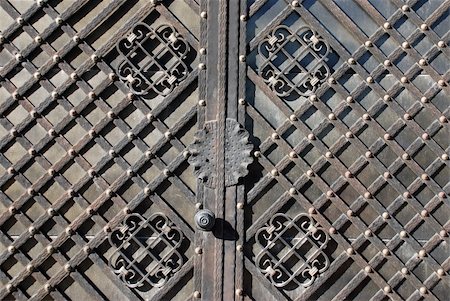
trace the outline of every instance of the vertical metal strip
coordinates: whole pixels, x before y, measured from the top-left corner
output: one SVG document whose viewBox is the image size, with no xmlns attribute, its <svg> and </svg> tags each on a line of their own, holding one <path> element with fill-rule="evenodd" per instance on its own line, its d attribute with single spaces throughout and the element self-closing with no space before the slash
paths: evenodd
<svg viewBox="0 0 450 301">
<path fill-rule="evenodd" d="M 204 242 L 202 233 L 199 231 L 195 231 L 195 252 L 196 254 L 194 260 L 194 294 L 199 294 L 202 290 L 202 273 L 203 267 L 202 263 L 204 254 L 203 247 Z M 207 79 L 206 72 L 199 72 L 198 79 L 199 98 L 198 107 L 198 129 L 204 128 L 206 117 L 206 110 L 205 105 L 209 105 L 205 102 L 206 96 Z M 207 23 L 204 18 L 200 18 L 200 31 L 198 55 L 199 57 L 199 66 L 206 66 L 206 56 L 205 56 L 207 48 Z M 205 186 L 199 181 L 197 181 L 197 192 L 196 197 L 197 207 L 203 206 L 205 199 Z M 201 0 L 198 14 L 201 15 L 201 12 L 207 11 L 207 0 Z"/>
<path fill-rule="evenodd" d="M 245 227 L 244 223 L 246 198 L 245 189 L 245 184 L 237 186 L 236 196 L 238 204 L 242 204 L 243 208 L 239 209 L 242 205 L 236 206 L 238 207 L 236 215 L 236 226 L 235 228 L 238 235 L 238 239 L 236 242 L 236 255 L 235 282 L 236 300 L 244 300 L 244 296 L 245 292 L 244 287 L 244 254 L 245 232 Z M 246 79 L 246 53 L 247 49 L 246 45 L 247 13 L 247 0 L 241 0 L 240 2 L 239 15 L 239 52 L 238 85 L 238 96 L 237 119 L 239 123 L 245 127 L 245 113 Z"/>
<path fill-rule="evenodd" d="M 224 221 L 225 178 L 224 170 L 225 168 L 225 134 L 226 112 L 226 65 L 227 59 L 226 55 L 227 51 L 227 0 L 220 0 L 218 16 L 219 23 L 218 32 L 219 39 L 218 46 L 218 61 L 217 68 L 218 84 L 217 88 L 218 92 L 217 131 L 217 176 L 216 199 L 216 218 L 220 220 Z M 224 249 L 224 244 L 223 239 L 216 239 L 215 284 L 214 282 L 215 292 L 215 300 L 223 300 L 223 284 L 224 260 L 223 255 Z M 221 223 L 216 231 L 217 237 L 223 237 L 223 223 Z"/>
</svg>

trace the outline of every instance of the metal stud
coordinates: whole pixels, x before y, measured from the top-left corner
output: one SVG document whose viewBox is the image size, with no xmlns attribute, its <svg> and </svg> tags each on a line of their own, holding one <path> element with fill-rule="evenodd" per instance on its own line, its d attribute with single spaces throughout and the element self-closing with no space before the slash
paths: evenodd
<svg viewBox="0 0 450 301">
<path fill-rule="evenodd" d="M 391 65 L 391 61 L 389 60 L 385 60 L 383 64 L 385 65 L 383 66 L 390 66 Z"/>
<path fill-rule="evenodd" d="M 426 251 L 425 250 L 421 250 L 418 252 L 418 256 L 421 258 L 424 258 L 426 255 Z"/>
<path fill-rule="evenodd" d="M 410 44 L 406 41 L 402 43 L 402 48 L 406 49 L 410 47 Z"/>
<path fill-rule="evenodd" d="M 428 98 L 424 96 L 422 97 L 421 98 L 421 102 L 423 103 L 427 103 L 428 102 Z"/>
<path fill-rule="evenodd" d="M 294 7 L 298 7 L 299 5 L 299 1 L 295 0 L 293 1 L 292 1 L 291 5 Z"/>
<path fill-rule="evenodd" d="M 444 41 L 439 41 L 437 44 L 439 48 L 444 48 L 446 46 Z"/>
<path fill-rule="evenodd" d="M 391 292 L 391 287 L 387 285 L 387 287 L 386 285 L 383 289 L 384 293 L 388 294 L 389 293 Z"/>
<path fill-rule="evenodd" d="M 428 25 L 424 23 L 420 25 L 420 29 L 423 31 L 429 30 L 428 29 Z"/>
<path fill-rule="evenodd" d="M 382 214 L 382 218 L 386 220 L 386 218 L 387 220 L 390 216 L 388 212 L 383 212 Z"/>
<path fill-rule="evenodd" d="M 418 63 L 419 63 L 420 66 L 424 66 L 427 65 L 427 61 L 424 59 L 420 59 Z"/>
<path fill-rule="evenodd" d="M 317 101 L 317 96 L 314 94 L 313 94 L 309 96 L 309 100 L 313 101 Z"/>
<path fill-rule="evenodd" d="M 372 47 L 373 45 L 373 43 L 369 40 L 365 42 L 365 46 L 368 47 Z"/>
<path fill-rule="evenodd" d="M 202 11 L 200 14 L 201 18 L 206 19 L 207 17 L 207 12 L 206 11 Z"/>
<path fill-rule="evenodd" d="M 195 253 L 199 255 L 203 253 L 203 251 L 201 247 L 196 247 L 194 251 L 195 251 Z"/>
<path fill-rule="evenodd" d="M 306 175 L 309 177 L 313 177 L 314 175 L 314 174 L 313 170 L 307 170 Z"/>
<path fill-rule="evenodd" d="M 401 230 L 399 236 L 402 238 L 406 238 L 407 236 L 407 235 L 406 231 L 402 230 L 402 232 Z"/>
<path fill-rule="evenodd" d="M 371 273 L 372 272 L 372 268 L 370 266 L 366 266 L 364 269 L 365 273 Z"/>
<path fill-rule="evenodd" d="M 196 297 L 197 299 L 201 298 L 201 293 L 198 291 L 194 291 L 193 295 L 195 299 Z"/>
<path fill-rule="evenodd" d="M 345 177 L 348 178 L 352 178 L 353 176 L 353 175 L 350 171 L 346 171 L 345 173 Z"/>
<path fill-rule="evenodd" d="M 383 25 L 384 29 L 390 29 L 391 28 L 391 24 L 389 22 L 385 22 Z"/>
<path fill-rule="evenodd" d="M 328 151 L 328 152 L 325 153 L 325 157 L 329 158 L 333 158 L 333 154 L 332 153 Z"/>
<path fill-rule="evenodd" d="M 408 9 L 410 9 L 408 5 L 403 5 L 401 9 L 402 9 L 402 11 L 406 12 L 410 10 Z"/>
<path fill-rule="evenodd" d="M 354 58 L 349 58 L 347 62 L 349 63 L 347 64 L 354 65 L 356 62 Z"/>
<path fill-rule="evenodd" d="M 354 249 L 350 247 L 350 248 L 347 249 L 346 252 L 348 255 L 352 255 L 354 253 Z"/>
<path fill-rule="evenodd" d="M 407 275 L 409 271 L 407 271 L 409 270 L 405 267 L 401 269 L 401 273 L 404 275 Z"/>
</svg>

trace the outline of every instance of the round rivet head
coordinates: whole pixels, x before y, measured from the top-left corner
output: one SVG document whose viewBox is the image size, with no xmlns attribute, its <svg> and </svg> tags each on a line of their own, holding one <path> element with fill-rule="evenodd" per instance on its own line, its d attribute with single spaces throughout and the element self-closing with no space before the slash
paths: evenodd
<svg viewBox="0 0 450 301">
<path fill-rule="evenodd" d="M 444 48 L 445 46 L 445 42 L 443 41 L 439 41 L 437 44 L 439 48 Z"/>
<path fill-rule="evenodd" d="M 207 12 L 206 11 L 202 11 L 200 14 L 201 18 L 205 18 L 203 19 L 207 18 Z"/>
<path fill-rule="evenodd" d="M 349 63 L 347 64 L 354 65 L 356 62 L 354 58 L 349 58 L 347 62 Z"/>
<path fill-rule="evenodd" d="M 347 210 L 346 214 L 348 217 L 352 217 L 354 214 L 354 212 L 353 211 L 349 209 L 350 210 Z"/>
<path fill-rule="evenodd" d="M 215 217 L 214 213 L 210 210 L 206 209 L 202 209 L 197 212 L 194 217 L 195 223 L 198 229 L 204 231 L 211 231 L 213 228 L 215 224 Z"/>
<path fill-rule="evenodd" d="M 316 209 L 312 207 L 308 209 L 308 212 L 311 216 L 312 215 L 316 213 Z"/>
<path fill-rule="evenodd" d="M 371 120 L 369 119 L 371 118 L 369 114 L 365 113 L 366 114 L 363 114 L 362 118 L 367 121 L 367 120 Z"/>
<path fill-rule="evenodd" d="M 384 293 L 388 294 L 389 293 L 391 292 L 391 287 L 389 286 L 385 286 L 383 289 Z"/>
<path fill-rule="evenodd" d="M 365 44 L 366 47 L 372 47 L 373 45 L 373 43 L 369 40 L 370 41 L 366 41 Z"/>
<path fill-rule="evenodd" d="M 206 53 L 206 48 L 201 48 L 200 47 L 199 52 L 201 55 L 205 55 Z"/>
<path fill-rule="evenodd" d="M 194 251 L 195 251 L 196 254 L 202 254 L 203 251 L 201 247 L 196 247 Z"/>
<path fill-rule="evenodd" d="M 10 292 L 14 291 L 15 287 L 11 284 L 9 282 L 6 286 L 7 291 Z"/>
<path fill-rule="evenodd" d="M 272 169 L 271 172 L 270 172 L 273 177 L 278 176 L 278 171 L 276 169 Z"/>
<path fill-rule="evenodd" d="M 449 155 L 447 154 L 443 154 L 442 156 L 441 154 L 441 159 L 444 160 L 449 160 Z"/>
<path fill-rule="evenodd" d="M 408 269 L 405 267 L 401 269 L 401 273 L 404 275 L 407 275 L 408 273 Z"/>
<path fill-rule="evenodd" d="M 78 43 L 80 42 L 80 37 L 76 35 L 72 37 L 73 42 Z"/>
<path fill-rule="evenodd" d="M 353 175 L 350 171 L 346 171 L 345 173 L 345 177 L 348 178 L 352 178 L 353 176 Z"/>
<path fill-rule="evenodd" d="M 442 237 L 446 237 L 448 234 L 446 230 L 444 229 L 442 229 L 439 233 L 440 236 Z"/>
<path fill-rule="evenodd" d="M 348 255 L 352 255 L 354 253 L 354 249 L 350 247 L 350 248 L 347 249 L 346 252 Z"/>
<path fill-rule="evenodd" d="M 446 123 L 447 122 L 447 118 L 444 116 L 440 116 L 439 118 L 439 122 L 442 123 Z"/>
<path fill-rule="evenodd" d="M 278 133 L 272 133 L 271 138 L 274 140 L 281 138 L 280 137 Z"/>
<path fill-rule="evenodd" d="M 406 12 L 410 10 L 408 9 L 410 9 L 408 5 L 403 5 L 402 7 L 402 11 Z"/>
<path fill-rule="evenodd" d="M 246 59 L 245 55 L 240 55 L 239 58 L 240 63 L 241 62 L 245 62 L 246 60 Z"/>
<path fill-rule="evenodd" d="M 91 248 L 88 246 L 87 246 L 83 247 L 83 249 L 84 253 L 89 254 L 91 252 Z"/>
<path fill-rule="evenodd" d="M 409 154 L 405 153 L 403 154 L 402 155 L 402 159 L 405 160 L 409 160 L 410 158 Z"/>
<path fill-rule="evenodd" d="M 422 258 L 426 256 L 426 251 L 424 250 L 420 250 L 418 254 L 419 257 Z"/>
<path fill-rule="evenodd" d="M 374 81 L 373 77 L 369 76 L 370 77 L 367 77 L 366 81 L 369 83 L 373 83 Z"/>
<path fill-rule="evenodd" d="M 372 158 L 373 156 L 372 152 L 371 151 L 367 151 L 365 154 L 366 158 Z"/>
<path fill-rule="evenodd" d="M 17 209 L 13 206 L 10 206 L 8 210 L 10 213 L 11 214 L 12 214 L 16 213 Z"/>
<path fill-rule="evenodd" d="M 368 199 L 372 198 L 372 194 L 369 192 L 365 192 L 364 194 L 364 198 Z"/>
<path fill-rule="evenodd" d="M 404 192 L 403 195 L 404 198 L 411 198 L 411 194 L 408 192 Z"/>
<path fill-rule="evenodd" d="M 389 22 L 385 22 L 383 25 L 384 29 L 390 29 L 391 28 L 391 24 Z"/>
<path fill-rule="evenodd" d="M 193 295 L 195 299 L 196 298 L 201 298 L 201 293 L 198 291 L 194 291 Z"/>
<path fill-rule="evenodd" d="M 392 138 L 393 137 L 389 134 L 385 134 L 384 137 L 385 140 L 391 140 Z"/>
<path fill-rule="evenodd" d="M 54 208 L 51 208 L 47 209 L 47 213 L 49 216 L 53 216 L 57 213 L 56 212 Z"/>
<path fill-rule="evenodd" d="M 237 245 L 236 248 L 237 251 L 242 252 L 243 250 L 243 246 L 241 245 Z"/>
<path fill-rule="evenodd" d="M 423 133 L 422 135 L 422 139 L 425 140 L 429 140 L 430 138 L 429 134 L 427 133 Z"/>
<path fill-rule="evenodd" d="M 328 118 L 331 120 L 335 120 L 336 118 L 335 114 L 331 113 L 328 115 Z"/>
<path fill-rule="evenodd" d="M 419 292 L 423 295 L 425 295 L 427 292 L 427 288 L 423 286 L 421 288 L 420 286 Z"/>
<path fill-rule="evenodd" d="M 335 78 L 334 77 L 330 77 L 328 80 L 328 83 L 333 84 L 337 83 L 336 82 Z"/>
<path fill-rule="evenodd" d="M 440 276 L 443 276 L 445 272 L 444 271 L 442 268 L 440 268 L 437 270 L 437 274 Z"/>
<path fill-rule="evenodd" d="M 289 154 L 289 157 L 292 159 L 297 158 L 297 153 L 293 151 L 292 150 Z"/>
<path fill-rule="evenodd" d="M 200 99 L 202 100 L 199 100 L 198 104 L 201 106 L 205 106 L 206 105 L 206 101 L 204 99 Z"/>
<path fill-rule="evenodd" d="M 369 229 L 364 232 L 364 236 L 368 237 L 372 236 L 372 231 Z"/>
<path fill-rule="evenodd" d="M 48 283 L 44 285 L 44 288 L 46 292 L 50 292 L 52 290 L 52 286 Z"/>
<path fill-rule="evenodd" d="M 11 245 L 11 246 L 8 247 L 8 252 L 12 254 L 13 253 L 15 252 L 16 248 L 15 247 Z"/>
<path fill-rule="evenodd" d="M 34 266 L 31 264 L 27 264 L 26 268 L 28 272 L 32 272 L 34 270 Z"/>
<path fill-rule="evenodd" d="M 38 80 L 39 78 L 40 80 L 41 76 L 40 72 L 35 72 L 33 75 L 34 78 Z"/>
<path fill-rule="evenodd" d="M 420 59 L 418 63 L 419 63 L 420 66 L 425 66 L 427 63 L 428 62 L 424 59 Z"/>
<path fill-rule="evenodd" d="M 202 70 L 206 69 L 206 65 L 204 63 L 200 63 L 199 65 L 198 63 L 198 67 L 201 71 Z"/>
<path fill-rule="evenodd" d="M 353 138 L 354 137 L 352 132 L 348 131 L 350 132 L 346 132 L 345 135 L 347 138 Z"/>
<path fill-rule="evenodd" d="M 382 254 L 385 256 L 388 256 L 390 253 L 389 249 L 386 248 L 382 250 Z"/>
<path fill-rule="evenodd" d="M 442 80 L 438 80 L 438 85 L 441 86 L 441 87 L 446 85 L 446 84 L 445 80 L 441 79 Z"/>
<path fill-rule="evenodd" d="M 328 151 L 328 152 L 325 153 L 325 157 L 330 158 L 334 157 L 333 156 L 333 154 L 332 153 Z"/>
<path fill-rule="evenodd" d="M 386 101 L 390 101 L 391 99 L 390 95 L 387 94 L 383 96 L 383 100 Z"/>
<path fill-rule="evenodd" d="M 423 103 L 427 103 L 429 101 L 427 97 L 423 96 L 422 98 L 421 96 L 421 102 Z"/>
<path fill-rule="evenodd" d="M 446 196 L 445 192 L 442 192 L 442 191 L 438 193 L 438 197 L 442 199 L 446 198 Z"/>
<path fill-rule="evenodd" d="M 387 220 L 390 216 L 388 212 L 383 212 L 382 214 L 382 218 L 386 220 L 386 218 Z"/>
<path fill-rule="evenodd" d="M 298 7 L 299 5 L 299 1 L 295 0 L 291 2 L 291 5 L 294 7 Z"/>
<path fill-rule="evenodd" d="M 407 113 L 404 114 L 404 119 L 407 120 L 411 120 L 411 115 Z"/>
<path fill-rule="evenodd" d="M 245 105 L 246 104 L 245 99 L 241 98 L 238 100 L 238 103 L 241 105 Z"/>
<path fill-rule="evenodd" d="M 364 269 L 365 272 L 367 273 L 371 273 L 372 269 L 370 266 L 366 266 Z"/>
<path fill-rule="evenodd" d="M 399 235 L 401 238 L 406 238 L 407 236 L 407 235 L 406 231 L 402 230 Z"/>
<path fill-rule="evenodd" d="M 58 16 L 55 20 L 55 23 L 59 25 L 61 25 L 63 22 L 63 20 L 59 17 Z"/>
<path fill-rule="evenodd" d="M 314 94 L 313 94 L 309 96 L 309 100 L 313 101 L 317 101 L 317 96 Z"/>
<path fill-rule="evenodd" d="M 313 170 L 307 170 L 306 175 L 309 177 L 313 177 L 314 175 L 314 174 Z"/>
<path fill-rule="evenodd" d="M 294 121 L 298 120 L 297 116 L 295 114 L 291 114 L 293 115 L 290 115 L 289 119 L 291 120 L 289 121 Z"/>
<path fill-rule="evenodd" d="M 97 62 L 99 58 L 98 57 L 96 54 L 92 54 L 94 55 L 91 55 L 91 59 L 93 62 Z"/>
<path fill-rule="evenodd" d="M 425 210 L 422 210 L 420 214 L 421 214 L 421 217 L 427 217 L 429 213 L 428 212 L 428 211 L 424 209 Z"/>
<path fill-rule="evenodd" d="M 42 43 L 42 37 L 38 35 L 38 37 L 37 35 L 34 39 L 35 42 L 39 44 Z"/>
<path fill-rule="evenodd" d="M 298 192 L 297 191 L 296 189 L 292 187 L 292 188 L 289 189 L 289 193 L 290 195 L 294 195 Z"/>
<path fill-rule="evenodd" d="M 246 21 L 247 20 L 247 16 L 245 15 L 241 15 L 240 18 L 241 21 Z"/>
<path fill-rule="evenodd" d="M 255 151 L 254 154 L 255 157 L 260 157 L 261 156 L 261 152 L 259 151 Z"/>
<path fill-rule="evenodd" d="M 385 65 L 383 66 L 390 66 L 391 64 L 390 60 L 385 60 L 383 64 Z"/>
<path fill-rule="evenodd" d="M 402 43 L 402 47 L 405 49 L 409 48 L 410 46 L 410 44 L 406 41 Z"/>
<path fill-rule="evenodd" d="M 241 289 L 236 289 L 235 294 L 238 296 L 242 296 L 243 294 L 243 290 Z"/>
<path fill-rule="evenodd" d="M 422 174 L 421 177 L 421 179 L 425 181 L 429 180 L 429 176 L 426 174 Z"/>
<path fill-rule="evenodd" d="M 244 203 L 240 202 L 238 202 L 236 206 L 238 210 L 239 209 L 243 209 L 244 207 Z"/>
<path fill-rule="evenodd" d="M 308 140 L 315 140 L 315 135 L 311 133 L 307 135 Z"/>
<path fill-rule="evenodd" d="M 331 234 L 335 234 L 336 233 L 336 229 L 334 227 L 330 227 L 328 232 Z"/>
<path fill-rule="evenodd" d="M 51 245 L 47 246 L 46 249 L 47 253 L 51 254 L 52 253 L 55 251 L 54 247 Z"/>
<path fill-rule="evenodd" d="M 352 96 L 348 96 L 346 99 L 347 104 L 348 103 L 352 103 L 354 100 Z"/>
<path fill-rule="evenodd" d="M 408 78 L 406 77 L 401 77 L 400 81 L 403 83 L 408 83 Z"/>
<path fill-rule="evenodd" d="M 53 59 L 53 63 L 54 61 L 55 63 L 60 61 L 60 56 L 55 54 L 52 59 Z"/>
<path fill-rule="evenodd" d="M 429 30 L 428 29 L 428 25 L 424 23 L 420 25 L 420 29 L 423 31 Z"/>
</svg>

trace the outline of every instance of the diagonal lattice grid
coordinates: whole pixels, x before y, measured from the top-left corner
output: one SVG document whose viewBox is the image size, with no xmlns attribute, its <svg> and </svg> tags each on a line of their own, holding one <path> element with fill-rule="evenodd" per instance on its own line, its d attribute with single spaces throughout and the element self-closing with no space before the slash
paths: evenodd
<svg viewBox="0 0 450 301">
<path fill-rule="evenodd" d="M 191 73 L 164 98 L 142 99 L 132 94 L 115 73 L 117 53 L 114 46 L 140 21 L 156 26 L 164 23 L 169 24 L 184 36 L 193 49 L 198 47 L 198 28 L 189 31 L 182 22 L 190 19 L 180 16 L 180 6 L 196 15 L 197 8 L 194 3 L 175 4 L 171 9 L 143 1 L 103 1 L 58 1 L 2 1 L 2 5 L 1 60 L 1 149 L 1 244 L 0 255 L 2 279 L 1 299 L 34 300 L 48 298 L 65 299 L 78 298 L 84 294 L 86 299 L 142 298 L 148 296 L 157 299 L 165 295 L 190 294 L 193 264 L 191 245 L 193 241 L 193 220 L 196 184 L 189 175 L 192 171 L 186 162 L 185 149 L 191 142 L 197 126 L 197 71 L 191 68 Z M 156 212 L 168 217 L 183 233 L 179 251 L 184 263 L 168 281 L 167 285 L 156 293 L 150 288 L 138 291 L 127 288 L 107 266 L 113 249 L 107 239 L 108 233 L 118 227 L 124 218 L 136 210 L 144 218 L 149 218 Z M 197 64 L 194 51 L 186 61 L 192 66 Z M 177 292 L 169 292 L 174 283 L 183 288 Z M 104 23 L 115 24 L 111 27 L 99 26 Z M 105 274 L 107 280 L 98 278 L 98 274 Z"/>
<path fill-rule="evenodd" d="M 250 4 L 247 36 L 250 49 L 247 76 L 247 127 L 254 134 L 258 164 L 253 175 L 256 180 L 248 183 L 248 202 L 252 209 L 248 216 L 248 250 L 247 268 L 254 298 L 263 300 L 267 290 L 276 299 L 346 299 L 413 299 L 427 297 L 444 301 L 448 283 L 444 277 L 448 262 L 446 258 L 449 208 L 447 200 L 448 188 L 448 69 L 439 68 L 440 64 L 449 65 L 445 42 L 448 32 L 442 26 L 449 23 L 442 14 L 449 8 L 447 3 L 432 4 L 413 1 L 406 6 L 399 1 L 381 3 L 315 1 L 291 2 L 256 1 Z M 253 266 L 252 260 L 258 251 L 254 244 L 254 234 L 277 212 L 293 217 L 300 212 L 307 212 L 326 228 L 339 246 L 327 250 L 332 262 L 329 270 L 310 289 L 276 289 Z M 307 26 L 314 28 L 331 47 L 332 53 L 326 61 L 333 74 L 312 96 L 285 99 L 257 74 L 261 65 L 258 50 L 261 41 L 271 39 L 267 34 L 279 26 L 289 26 L 292 31 Z"/>
</svg>

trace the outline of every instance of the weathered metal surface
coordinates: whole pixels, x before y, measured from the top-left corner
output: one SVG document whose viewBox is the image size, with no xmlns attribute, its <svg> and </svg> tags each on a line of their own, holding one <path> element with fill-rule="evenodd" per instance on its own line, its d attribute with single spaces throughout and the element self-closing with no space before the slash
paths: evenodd
<svg viewBox="0 0 450 301">
<path fill-rule="evenodd" d="M 446 300 L 450 290 L 449 275 L 449 135 L 450 100 L 449 1 L 439 0 L 332 0 L 275 1 L 271 0 L 210 1 L 204 0 L 24 1 L 0 0 L 0 299 L 7 300 L 366 300 Z M 212 231 L 199 230 L 195 216 L 199 217 L 207 209 L 216 217 Z"/>
</svg>

